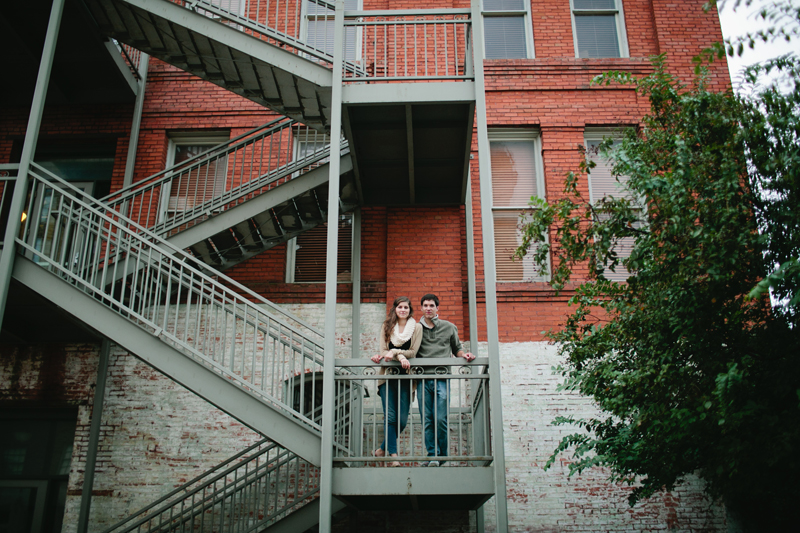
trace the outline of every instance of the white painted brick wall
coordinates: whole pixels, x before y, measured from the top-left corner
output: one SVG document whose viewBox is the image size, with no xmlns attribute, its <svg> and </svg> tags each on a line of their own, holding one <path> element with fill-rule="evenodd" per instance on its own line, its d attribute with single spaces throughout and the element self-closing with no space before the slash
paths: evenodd
<svg viewBox="0 0 800 533">
<path fill-rule="evenodd" d="M 502 343 L 501 356 L 508 499 L 511 532 L 680 531 L 725 531 L 724 510 L 709 503 L 702 495 L 700 481 L 692 478 L 671 494 L 658 495 L 632 509 L 627 505 L 628 488 L 607 484 L 605 471 L 594 471 L 568 479 L 565 457 L 546 472 L 542 468 L 559 438 L 571 430 L 549 424 L 559 414 L 585 415 L 593 411 L 589 400 L 556 390 L 559 379 L 550 369 L 559 363 L 555 348 L 544 343 Z M 101 530 L 256 441 L 258 435 L 119 348 L 112 354 L 91 518 L 91 531 Z M 97 351 L 64 347 L 67 354 L 64 385 L 81 405 L 70 477 L 64 532 L 73 533 L 76 527 L 92 397 L 93 370 L 97 361 Z M 35 397 L 42 360 L 32 356 L 17 358 L 14 368 L 0 367 L 3 388 L 14 391 L 20 398 Z M 362 304 L 362 356 L 377 352 L 377 330 L 385 315 L 384 304 Z M 350 357 L 350 305 L 337 307 L 338 357 Z M 284 306 L 321 329 L 324 318 L 324 305 L 318 304 Z M 494 508 L 492 502 L 486 505 L 487 530 L 494 531 Z M 486 354 L 485 344 L 479 351 Z"/>
<path fill-rule="evenodd" d="M 552 425 L 551 421 L 558 415 L 586 416 L 596 411 L 589 400 L 572 393 L 556 391 L 560 378 L 552 370 L 560 361 L 555 347 L 543 342 L 505 343 L 500 346 L 508 504 L 510 532 L 603 532 L 658 531 L 693 532 L 725 531 L 724 510 L 708 501 L 701 493 L 701 481 L 694 477 L 670 494 L 657 495 L 631 509 L 626 501 L 630 488 L 606 482 L 607 472 L 598 469 L 568 478 L 567 456 L 563 456 L 547 472 L 542 468 L 562 437 L 572 432 L 574 428 Z M 495 531 L 494 500 L 486 506 L 487 531 Z M 484 344 L 480 352 L 486 353 Z"/>
</svg>

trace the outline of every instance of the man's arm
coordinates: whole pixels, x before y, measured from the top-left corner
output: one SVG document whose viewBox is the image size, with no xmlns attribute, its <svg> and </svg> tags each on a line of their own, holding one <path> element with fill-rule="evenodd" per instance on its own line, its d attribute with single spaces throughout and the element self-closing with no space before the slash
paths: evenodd
<svg viewBox="0 0 800 533">
<path fill-rule="evenodd" d="M 455 354 L 456 357 L 463 358 L 468 362 L 469 362 L 475 359 L 475 357 L 472 353 L 463 351 L 461 342 L 458 337 L 458 333 L 456 328 L 454 326 L 454 331 L 451 340 L 451 348 Z"/>
</svg>

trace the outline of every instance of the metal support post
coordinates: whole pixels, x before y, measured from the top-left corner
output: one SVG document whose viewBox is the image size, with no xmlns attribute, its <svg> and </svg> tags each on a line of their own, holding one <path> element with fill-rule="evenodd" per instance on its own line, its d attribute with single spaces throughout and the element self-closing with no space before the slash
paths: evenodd
<svg viewBox="0 0 800 533">
<path fill-rule="evenodd" d="M 138 140 L 140 129 L 145 93 L 149 62 L 149 55 L 142 53 L 138 71 L 140 77 L 139 88 L 136 97 L 130 135 L 130 138 L 123 181 L 123 188 L 132 184 L 135 162 L 138 146 Z"/>
<path fill-rule="evenodd" d="M 35 153 L 55 51 L 65 0 L 53 0 L 41 59 L 25 136 L 18 173 L 14 188 L 4 240 L 4 248 L 0 258 L 0 325 L 2 325 L 15 255 L 15 240 L 18 234 L 27 192 L 28 172 Z"/>
<path fill-rule="evenodd" d="M 109 363 L 110 343 L 109 339 L 104 339 L 101 344 L 97 375 L 91 419 L 90 433 L 86 458 L 77 530 L 78 533 L 86 533 L 88 529 L 88 524 L 97 454 L 100 436 L 100 431 Z"/>
<path fill-rule="evenodd" d="M 492 200 L 491 163 L 486 112 L 485 87 L 483 59 L 484 51 L 483 45 L 484 41 L 483 22 L 481 10 L 481 0 L 471 0 L 474 47 L 473 48 L 475 71 L 476 113 L 479 166 L 479 180 L 482 224 L 482 244 L 484 263 L 484 281 L 489 369 L 489 391 L 493 453 L 497 531 L 503 533 L 508 531 L 503 425 L 502 399 L 500 381 L 499 341 L 496 290 L 496 265 L 495 261 L 493 217 L 491 210 Z"/>
<path fill-rule="evenodd" d="M 329 195 L 328 200 L 326 274 L 324 346 L 323 399 L 321 447 L 320 506 L 319 529 L 320 533 L 331 533 L 334 419 L 335 413 L 335 393 L 334 389 L 335 353 L 338 236 L 340 165 L 337 149 L 329 161 Z M 335 0 L 334 59 L 332 69 L 331 122 L 330 138 L 337 143 L 342 131 L 342 76 L 344 49 L 344 0 Z"/>
<path fill-rule="evenodd" d="M 352 281 L 353 285 L 352 292 L 352 353 L 351 357 L 355 359 L 361 357 L 361 348 L 360 344 L 361 338 L 360 310 L 361 296 L 361 212 L 360 208 L 355 208 L 353 215 L 353 231 L 352 254 Z"/>
<path fill-rule="evenodd" d="M 477 319 L 477 305 L 476 282 L 475 259 L 472 203 L 471 176 L 467 184 L 467 190 L 465 204 L 467 259 L 468 287 L 468 298 L 469 320 L 470 335 L 469 339 L 470 343 L 470 350 L 477 355 L 479 354 L 479 341 Z"/>
</svg>

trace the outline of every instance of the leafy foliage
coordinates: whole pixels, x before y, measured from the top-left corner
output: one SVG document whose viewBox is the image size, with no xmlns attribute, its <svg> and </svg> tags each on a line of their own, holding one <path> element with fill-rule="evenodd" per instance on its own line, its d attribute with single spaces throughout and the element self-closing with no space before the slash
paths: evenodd
<svg viewBox="0 0 800 533">
<path fill-rule="evenodd" d="M 553 259 L 552 285 L 558 290 L 574 290 L 570 303 L 575 307 L 560 331 L 550 333 L 565 361 L 561 370 L 564 388 L 593 398 L 601 412 L 587 419 L 559 418 L 555 423 L 576 425 L 582 430 L 563 439 L 550 460 L 550 465 L 562 451 L 573 450 L 572 473 L 599 465 L 610 467 L 612 479 L 632 484 L 631 504 L 663 489 L 671 489 L 688 474 L 700 473 L 710 493 L 733 502 L 750 501 L 776 510 L 793 508 L 794 479 L 800 470 L 800 329 L 795 305 L 772 306 L 768 294 L 754 288 L 763 279 L 784 300 L 798 291 L 791 260 L 798 257 L 798 108 L 797 91 L 788 96 L 762 91 L 753 101 L 706 90 L 702 76 L 689 88 L 668 74 L 663 56 L 654 59 L 654 74 L 640 79 L 615 71 L 596 78 L 595 84 L 628 83 L 650 101 L 651 109 L 639 130 L 624 131 L 620 142 L 601 147 L 614 164 L 612 172 L 630 193 L 626 198 L 608 198 L 593 204 L 584 196 L 582 182 L 594 166 L 590 160 L 566 177 L 564 196 L 550 203 L 534 199 L 530 222 L 522 224 L 525 239 L 517 254 L 533 253 L 538 264 L 546 270 L 548 255 Z M 621 258 L 614 249 L 622 238 L 634 238 L 631 256 Z M 624 267 L 631 273 L 626 284 L 609 281 L 607 273 Z M 589 266 L 589 278 L 574 284 L 572 272 Z M 775 273 L 777 263 L 790 265 Z"/>
</svg>

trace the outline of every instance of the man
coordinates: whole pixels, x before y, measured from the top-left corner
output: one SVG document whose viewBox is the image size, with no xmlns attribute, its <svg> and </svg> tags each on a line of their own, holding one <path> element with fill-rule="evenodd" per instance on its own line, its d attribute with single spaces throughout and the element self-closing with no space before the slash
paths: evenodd
<svg viewBox="0 0 800 533">
<path fill-rule="evenodd" d="M 447 456 L 449 451 L 448 440 L 448 420 L 449 388 L 447 379 L 425 379 L 422 385 L 422 391 L 418 400 L 421 417 L 423 421 L 424 439 L 428 457 Z M 448 358 L 454 355 L 470 362 L 476 358 L 472 353 L 464 352 L 455 325 L 438 317 L 439 298 L 433 294 L 426 294 L 420 299 L 423 316 L 420 322 L 422 326 L 422 339 L 417 358 Z M 444 461 L 433 460 L 423 463 L 423 466 L 440 466 Z"/>
</svg>

